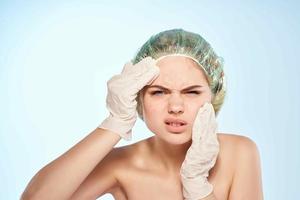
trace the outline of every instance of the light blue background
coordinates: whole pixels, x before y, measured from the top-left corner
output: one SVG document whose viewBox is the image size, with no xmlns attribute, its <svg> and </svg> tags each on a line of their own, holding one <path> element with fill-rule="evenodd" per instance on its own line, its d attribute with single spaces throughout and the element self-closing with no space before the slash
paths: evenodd
<svg viewBox="0 0 300 200">
<path fill-rule="evenodd" d="M 0 6 L 0 156 L 0 199 L 18 199 L 28 182 L 39 169 L 65 152 L 89 133 L 108 115 L 105 105 L 106 91 L 106 82 L 111 76 L 120 73 L 126 61 L 130 60 L 142 44 L 152 35 L 161 31 L 173 28 L 180 28 L 199 33 L 212 44 L 217 53 L 225 59 L 225 71 L 228 80 L 227 84 L 228 90 L 226 101 L 218 117 L 220 131 L 248 136 L 255 141 L 259 149 L 261 158 L 264 195 L 265 199 L 299 199 L 300 161 L 299 95 L 300 21 L 299 11 L 300 5 L 295 1 L 215 1 L 182 1 L 166 3 L 157 0 L 147 1 L 64 1 L 53 3 L 45 1 L 1 1 Z M 133 142 L 121 141 L 118 146 L 130 144 L 152 135 L 140 119 L 133 128 Z M 102 199 L 112 199 L 111 195 L 105 195 Z"/>
</svg>

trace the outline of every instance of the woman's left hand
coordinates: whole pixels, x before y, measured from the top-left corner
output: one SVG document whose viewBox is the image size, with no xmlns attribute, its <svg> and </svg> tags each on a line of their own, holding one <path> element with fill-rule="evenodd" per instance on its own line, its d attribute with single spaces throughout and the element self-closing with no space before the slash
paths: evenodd
<svg viewBox="0 0 300 200">
<path fill-rule="evenodd" d="M 217 137 L 217 122 L 215 118 L 215 114 L 214 109 L 211 103 L 205 103 L 198 111 L 196 118 L 195 118 L 192 130 L 192 143 L 186 154 L 185 159 L 182 164 L 180 171 L 182 184 L 183 184 L 183 195 L 185 199 L 190 200 L 198 200 L 206 197 L 213 192 L 213 186 L 208 182 L 207 178 L 209 174 L 209 170 L 214 166 L 219 152 L 219 143 Z"/>
</svg>

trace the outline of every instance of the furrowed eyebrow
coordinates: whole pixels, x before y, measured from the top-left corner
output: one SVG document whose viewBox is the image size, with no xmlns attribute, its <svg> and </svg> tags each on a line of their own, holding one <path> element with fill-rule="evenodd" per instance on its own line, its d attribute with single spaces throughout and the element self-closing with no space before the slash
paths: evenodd
<svg viewBox="0 0 300 200">
<path fill-rule="evenodd" d="M 163 86 L 159 85 L 152 85 L 150 86 L 146 86 L 146 89 L 153 88 L 158 88 L 162 90 L 165 90 L 169 91 L 171 90 Z M 187 87 L 181 90 L 184 91 L 185 91 L 193 89 L 200 87 L 200 88 L 204 86 L 198 85 L 194 85 Z"/>
</svg>

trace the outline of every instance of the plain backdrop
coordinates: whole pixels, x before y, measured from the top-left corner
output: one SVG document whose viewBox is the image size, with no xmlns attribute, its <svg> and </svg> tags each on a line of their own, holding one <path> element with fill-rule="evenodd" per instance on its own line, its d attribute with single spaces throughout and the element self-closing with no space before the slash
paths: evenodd
<svg viewBox="0 0 300 200">
<path fill-rule="evenodd" d="M 164 2 L 156 0 L 148 1 L 70 1 L 61 1 L 0 1 L 0 199 L 11 200 L 18 199 L 29 181 L 38 170 L 65 152 L 98 126 L 108 115 L 105 102 L 107 89 L 105 84 L 112 76 L 120 73 L 125 63 L 131 59 L 145 41 L 152 35 L 168 29 L 179 28 L 199 33 L 210 43 L 218 54 L 224 58 L 225 62 L 224 70 L 227 77 L 227 96 L 218 118 L 220 132 L 244 135 L 254 140 L 260 150 L 264 195 L 265 199 L 299 199 L 300 161 L 300 132 L 299 123 L 300 109 L 299 78 L 300 38 L 299 14 L 300 4 L 295 1 L 190 1 L 174 1 Z M 153 135 L 139 118 L 133 130 L 133 138 L 132 142 L 120 141 L 117 146 L 128 145 Z M 111 195 L 106 195 L 98 199 L 113 199 Z"/>
</svg>

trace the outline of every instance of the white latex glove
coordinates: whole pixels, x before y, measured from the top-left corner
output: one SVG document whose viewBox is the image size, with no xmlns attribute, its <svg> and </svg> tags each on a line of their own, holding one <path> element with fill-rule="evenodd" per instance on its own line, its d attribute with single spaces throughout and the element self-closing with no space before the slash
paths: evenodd
<svg viewBox="0 0 300 200">
<path fill-rule="evenodd" d="M 195 118 L 192 130 L 192 143 L 186 154 L 185 159 L 182 164 L 180 171 L 181 176 L 181 180 L 183 187 L 183 193 L 184 199 L 189 200 L 198 200 L 203 198 L 211 194 L 213 190 L 213 186 L 208 182 L 207 178 L 209 174 L 209 170 L 214 166 L 219 152 L 219 143 L 217 137 L 217 122 L 215 118 L 215 113 L 213 107 L 211 103 L 205 103 L 198 111 L 196 118 Z"/>
<path fill-rule="evenodd" d="M 110 130 L 115 133 L 119 134 L 122 138 L 128 141 L 132 139 L 132 129 L 137 119 L 137 110 L 136 112 L 137 104 L 136 98 L 138 92 L 146 85 L 151 84 L 159 75 L 159 68 L 156 64 L 156 60 L 150 57 L 146 57 L 138 63 L 134 65 L 130 62 L 126 63 L 120 75 L 116 75 L 111 78 L 107 83 L 107 87 L 108 89 L 106 101 L 106 106 L 110 113 L 110 115 L 97 127 Z"/>
</svg>

